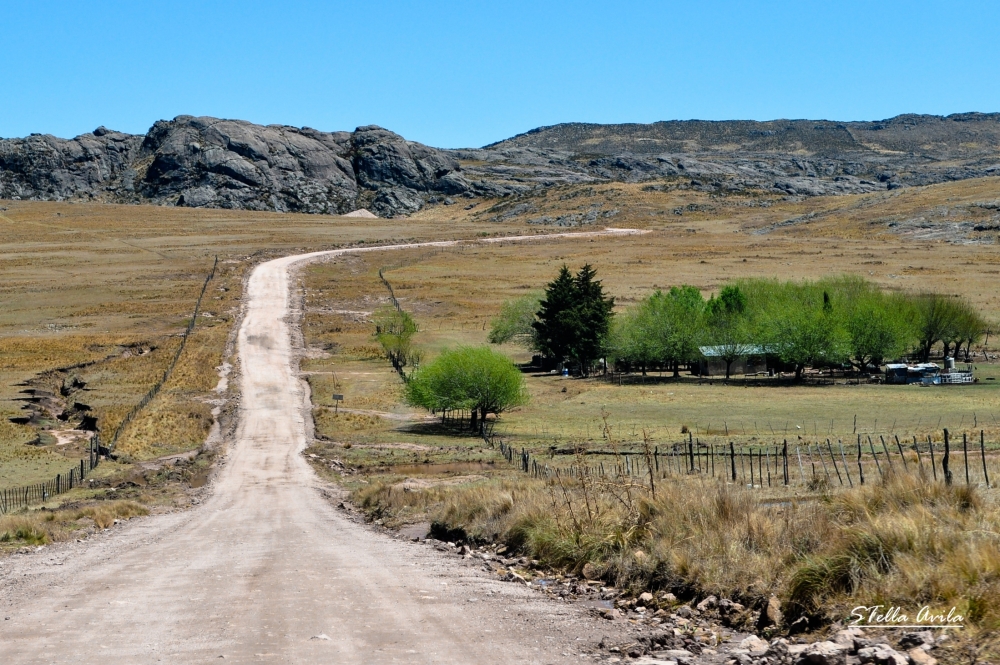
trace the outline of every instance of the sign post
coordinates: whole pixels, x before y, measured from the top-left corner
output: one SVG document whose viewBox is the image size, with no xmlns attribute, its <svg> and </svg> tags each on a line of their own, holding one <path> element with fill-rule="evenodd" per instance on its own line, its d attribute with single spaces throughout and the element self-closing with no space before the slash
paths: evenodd
<svg viewBox="0 0 1000 665">
<path fill-rule="evenodd" d="M 332 397 L 335 402 L 335 414 L 339 412 L 339 402 L 343 400 L 343 394 L 333 394 Z"/>
</svg>

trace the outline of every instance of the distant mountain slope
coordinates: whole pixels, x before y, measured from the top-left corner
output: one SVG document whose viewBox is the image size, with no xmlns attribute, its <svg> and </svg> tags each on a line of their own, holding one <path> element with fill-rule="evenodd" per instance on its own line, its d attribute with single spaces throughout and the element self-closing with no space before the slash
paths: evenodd
<svg viewBox="0 0 1000 665">
<path fill-rule="evenodd" d="M 802 120 L 744 121 L 667 121 L 648 124 L 621 124 L 607 125 L 571 123 L 539 128 L 491 145 L 486 148 L 526 147 L 584 154 L 616 155 L 620 154 L 695 153 L 709 154 L 768 153 L 792 154 L 799 151 L 813 156 L 834 158 L 850 154 L 866 154 L 879 151 L 902 152 L 942 159 L 965 158 L 978 155 L 995 154 L 1000 150 L 1000 114 L 965 113 L 945 117 L 926 115 L 903 115 L 879 122 L 842 122 Z"/>
<path fill-rule="evenodd" d="M 904 115 L 878 122 L 842 122 L 801 120 L 747 121 L 673 121 L 644 124 L 603 125 L 574 123 L 543 127 L 479 149 L 441 150 L 418 144 L 377 126 L 358 127 L 354 132 L 330 132 L 276 125 L 262 126 L 242 121 L 188 116 L 157 122 L 144 137 L 103 129 L 68 140 L 45 135 L 0 140 L 0 197 L 42 200 L 94 200 L 114 202 L 337 214 L 364 207 L 384 217 L 407 215 L 430 203 L 454 201 L 449 197 L 517 198 L 559 185 L 613 181 L 662 181 L 665 186 L 725 193 L 806 196 L 858 193 L 1000 174 L 1000 114 L 967 113 L 948 116 Z"/>
<path fill-rule="evenodd" d="M 663 179 L 686 183 L 690 188 L 725 193 L 782 193 L 792 196 L 847 194 L 1000 174 L 1000 114 L 968 113 L 948 116 L 904 115 L 878 122 L 841 122 L 804 120 L 744 121 L 670 121 L 647 124 L 605 125 L 574 123 L 539 128 L 474 151 L 460 151 L 461 158 L 487 164 L 470 168 L 468 175 L 493 182 L 503 177 L 517 181 L 542 183 L 549 179 L 590 178 L 635 181 Z"/>
</svg>

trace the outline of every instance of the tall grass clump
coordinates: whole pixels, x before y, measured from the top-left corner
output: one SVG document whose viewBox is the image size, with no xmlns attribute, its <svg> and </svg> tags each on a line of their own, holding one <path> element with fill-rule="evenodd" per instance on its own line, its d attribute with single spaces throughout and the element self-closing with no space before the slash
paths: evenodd
<svg viewBox="0 0 1000 665">
<path fill-rule="evenodd" d="M 474 542 L 499 542 L 549 567 L 578 574 L 597 574 L 608 583 L 629 590 L 668 590 L 685 599 L 715 594 L 755 607 L 776 593 L 789 620 L 805 616 L 813 626 L 848 616 L 851 607 L 882 603 L 919 609 L 923 605 L 957 610 L 981 627 L 1000 627 L 1000 511 L 993 496 L 968 486 L 948 486 L 906 474 L 889 474 L 879 483 L 802 500 L 772 501 L 739 486 L 700 478 L 650 486 L 629 478 L 597 478 L 581 475 L 546 479 L 504 478 L 457 486 L 405 491 L 398 486 L 371 486 L 355 494 L 367 511 L 427 516 L 441 527 L 439 531 Z"/>
<path fill-rule="evenodd" d="M 44 545 L 72 538 L 81 530 L 91 525 L 99 529 L 111 528 L 116 519 L 128 519 L 149 514 L 148 509 L 140 504 L 129 500 L 96 502 L 86 505 L 49 510 L 45 509 L 28 510 L 15 514 L 0 517 L 0 546 L 6 545 L 11 547 Z"/>
</svg>

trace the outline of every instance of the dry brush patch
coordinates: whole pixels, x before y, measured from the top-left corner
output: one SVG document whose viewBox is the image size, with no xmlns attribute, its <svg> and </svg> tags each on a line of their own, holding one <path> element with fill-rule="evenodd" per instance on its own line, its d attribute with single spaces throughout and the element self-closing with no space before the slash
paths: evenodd
<svg viewBox="0 0 1000 665">
<path fill-rule="evenodd" d="M 123 500 L 114 500 L 84 505 L 26 511 L 17 514 L 0 516 L 0 552 L 26 546 L 36 546 L 77 538 L 114 525 L 119 520 L 125 520 L 149 514 L 148 508 L 133 501 Z"/>
<path fill-rule="evenodd" d="M 909 476 L 898 476 L 881 483 L 805 501 L 762 500 L 758 494 L 723 483 L 693 481 L 658 485 L 656 498 L 638 485 L 533 480 L 521 477 L 504 477 L 462 485 L 409 490 L 397 481 L 374 482 L 353 491 L 353 500 L 371 517 L 390 523 L 432 519 L 437 533 L 471 541 L 502 543 L 548 567 L 579 575 L 597 576 L 611 584 L 631 590 L 669 590 L 683 599 L 699 599 L 713 594 L 759 608 L 773 592 L 781 599 L 788 622 L 805 615 L 813 628 L 847 618 L 852 607 L 863 605 L 956 607 L 977 631 L 1000 627 L 1000 507 L 993 492 L 983 493 L 965 486 L 948 487 Z"/>
</svg>

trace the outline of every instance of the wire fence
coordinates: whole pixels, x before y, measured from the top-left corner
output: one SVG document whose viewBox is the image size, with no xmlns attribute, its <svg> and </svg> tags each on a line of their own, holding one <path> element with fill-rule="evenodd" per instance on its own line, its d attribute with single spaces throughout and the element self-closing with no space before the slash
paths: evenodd
<svg viewBox="0 0 1000 665">
<path fill-rule="evenodd" d="M 394 369 L 405 383 L 408 379 L 405 370 L 405 359 L 399 354 L 386 349 L 386 354 Z M 392 286 L 384 276 L 383 270 L 394 269 L 389 267 L 381 267 L 378 272 L 379 278 L 389 293 L 390 300 L 397 312 L 403 312 L 401 305 L 395 296 Z"/>
<path fill-rule="evenodd" d="M 210 281 L 214 278 L 218 263 L 218 257 L 216 256 L 212 268 L 205 281 L 196 302 L 192 317 L 181 338 L 181 342 L 173 358 L 161 377 L 128 413 L 116 429 L 108 443 L 107 450 L 102 452 L 107 455 L 113 455 L 119 438 L 126 428 L 139 413 L 154 399 L 169 379 L 179 360 L 184 350 L 189 336 L 195 326 L 205 292 Z"/>
<path fill-rule="evenodd" d="M 397 311 L 402 311 L 401 305 L 395 296 L 392 286 L 384 276 L 383 271 L 392 268 L 384 267 L 379 269 L 378 274 L 381 281 L 388 291 L 391 302 Z"/>
<path fill-rule="evenodd" d="M 180 358 L 190 334 L 194 328 L 208 284 L 214 278 L 218 263 L 217 255 L 213 266 L 204 283 L 196 303 L 192 317 L 182 336 L 181 343 L 170 363 L 161 378 L 140 400 L 129 412 L 116 429 L 111 439 L 106 446 L 102 444 L 99 432 L 94 432 L 88 447 L 88 458 L 80 460 L 79 467 L 74 466 L 67 474 L 58 474 L 53 478 L 45 482 L 0 491 L 0 514 L 6 514 L 18 509 L 34 504 L 43 503 L 52 497 L 79 486 L 90 472 L 99 465 L 101 457 L 113 456 L 117 441 L 126 427 L 156 396 L 170 377 Z"/>
<path fill-rule="evenodd" d="M 562 452 L 575 457 L 571 464 L 555 464 L 556 451 L 550 451 L 547 460 L 523 447 L 519 450 L 483 425 L 480 430 L 481 437 L 511 464 L 533 477 L 546 479 L 563 476 L 627 477 L 663 480 L 697 476 L 719 478 L 757 489 L 797 486 L 815 490 L 864 486 L 898 473 L 915 474 L 928 481 L 972 485 L 988 489 L 995 487 L 997 455 L 988 453 L 985 431 L 953 437 L 946 428 L 937 441 L 929 435 L 926 439 L 860 435 L 846 445 L 842 440 L 778 442 L 771 444 L 737 445 L 734 440 L 726 445 L 704 444 L 689 436 L 687 441 L 663 446 L 647 446 L 642 450 L 600 450 L 579 448 Z M 586 462 L 586 458 L 604 458 L 592 463 Z"/>
<path fill-rule="evenodd" d="M 32 504 L 43 503 L 52 497 L 79 486 L 91 471 L 98 466 L 100 459 L 98 451 L 101 447 L 99 433 L 95 432 L 91 438 L 88 453 L 88 458 L 79 460 L 79 467 L 74 466 L 65 474 L 58 474 L 48 481 L 12 489 L 0 490 L 0 514 L 5 514 Z"/>
</svg>

